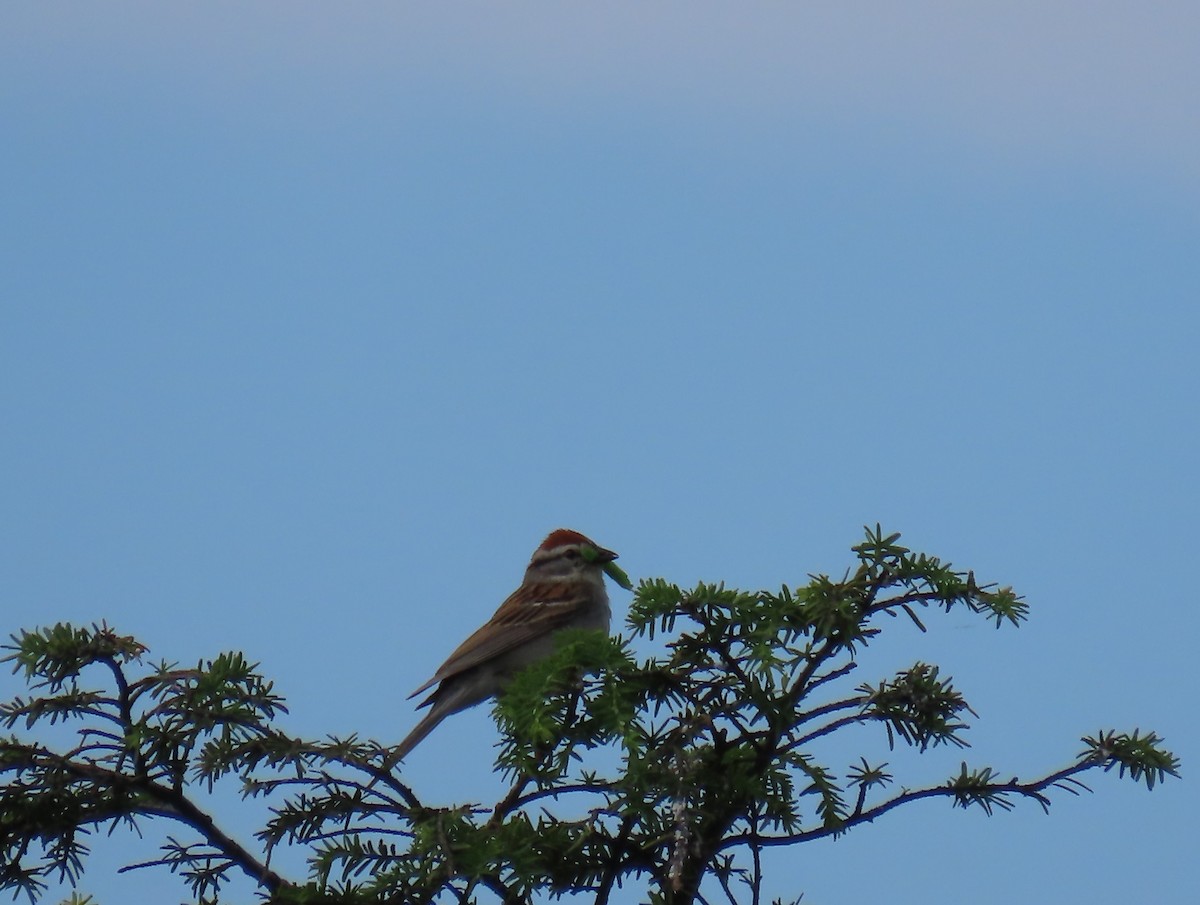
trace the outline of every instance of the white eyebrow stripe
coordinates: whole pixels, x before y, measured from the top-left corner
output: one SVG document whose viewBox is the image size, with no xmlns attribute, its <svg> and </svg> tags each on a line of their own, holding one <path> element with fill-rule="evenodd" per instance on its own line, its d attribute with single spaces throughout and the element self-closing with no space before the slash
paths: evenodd
<svg viewBox="0 0 1200 905">
<path fill-rule="evenodd" d="M 531 561 L 536 562 L 543 563 L 568 556 L 572 552 L 578 552 L 582 553 L 582 547 L 578 544 L 566 544 L 547 549 L 538 549 L 534 554 Z"/>
</svg>

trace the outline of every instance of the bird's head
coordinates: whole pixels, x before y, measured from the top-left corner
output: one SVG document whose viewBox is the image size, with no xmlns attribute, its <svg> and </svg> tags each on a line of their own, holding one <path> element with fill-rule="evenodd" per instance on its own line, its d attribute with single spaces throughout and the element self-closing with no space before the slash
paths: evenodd
<svg viewBox="0 0 1200 905">
<path fill-rule="evenodd" d="M 625 590 L 632 590 L 632 584 L 627 575 L 614 561 L 619 557 L 616 553 L 600 546 L 580 533 L 569 529 L 557 529 L 549 534 L 533 554 L 528 571 L 547 577 L 562 578 L 574 575 L 582 575 L 597 570 L 606 574 L 617 584 Z"/>
</svg>

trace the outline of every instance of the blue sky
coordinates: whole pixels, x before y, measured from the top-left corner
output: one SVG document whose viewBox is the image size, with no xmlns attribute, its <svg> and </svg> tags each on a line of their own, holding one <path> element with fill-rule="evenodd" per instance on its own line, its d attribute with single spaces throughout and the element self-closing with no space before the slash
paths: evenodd
<svg viewBox="0 0 1200 905">
<path fill-rule="evenodd" d="M 931 619 L 927 637 L 903 628 L 862 660 L 863 680 L 932 657 L 980 711 L 968 761 L 1027 776 L 1066 764 L 1099 727 L 1157 729 L 1189 767 L 1197 747 L 1194 585 L 1200 258 L 1200 77 L 1193 44 L 1200 17 L 1192 4 L 911 4 L 903 5 L 505 4 L 3 5 L 0 52 L 3 188 L 0 281 L 0 590 L 7 632 L 57 621 L 107 621 L 150 644 L 153 656 L 186 662 L 234 648 L 261 662 L 290 700 L 292 731 L 357 733 L 396 742 L 416 720 L 406 697 L 517 583 L 528 555 L 548 529 L 569 525 L 618 550 L 631 575 L 769 588 L 845 568 L 865 523 L 901 531 L 911 545 L 1027 594 L 1034 617 L 1021 631 L 994 631 L 961 615 Z M 989 818 L 930 802 L 900 811 L 841 840 L 774 854 L 771 892 L 827 905 L 886 896 L 891 902 L 1193 902 L 1200 889 L 1189 871 L 1200 801 L 1189 780 L 1148 792 L 1102 775 L 1093 795 Z M 407 777 L 432 800 L 496 798 L 490 716 L 484 708 L 449 720 L 411 758 Z M 166 874 L 107 875 L 133 848 L 120 836 L 101 842 L 85 887 L 103 903 L 183 893 Z M 963 755 L 891 759 L 907 784 L 943 780 Z"/>
</svg>

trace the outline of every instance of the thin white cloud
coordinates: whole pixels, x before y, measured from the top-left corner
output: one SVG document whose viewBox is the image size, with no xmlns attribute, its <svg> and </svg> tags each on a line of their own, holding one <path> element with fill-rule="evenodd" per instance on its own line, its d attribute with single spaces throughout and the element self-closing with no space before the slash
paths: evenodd
<svg viewBox="0 0 1200 905">
<path fill-rule="evenodd" d="M 274 91 L 319 92 L 322 86 L 378 92 L 407 83 L 485 88 L 535 103 L 574 104 L 599 103 L 675 111 L 684 116 L 751 117 L 777 122 L 818 116 L 905 123 L 1024 155 L 1085 155 L 1163 171 L 1200 185 L 1200 53 L 1196 52 L 1200 5 L 1191 2 L 954 2 L 943 0 L 802 3 L 608 2 L 288 3 L 29 5 L 6 14 L 7 50 L 28 66 L 140 68 L 148 78 L 164 76 L 231 98 L 267 83 Z"/>
</svg>

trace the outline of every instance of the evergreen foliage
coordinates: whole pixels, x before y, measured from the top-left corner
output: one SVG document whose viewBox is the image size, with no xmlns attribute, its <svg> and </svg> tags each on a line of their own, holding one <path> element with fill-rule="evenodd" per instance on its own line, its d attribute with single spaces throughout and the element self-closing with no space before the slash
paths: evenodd
<svg viewBox="0 0 1200 905">
<path fill-rule="evenodd" d="M 762 902 L 762 850 L 841 834 L 911 801 L 935 797 L 991 814 L 1027 799 L 1048 810 L 1054 791 L 1079 792 L 1088 771 L 1113 771 L 1152 788 L 1180 766 L 1155 733 L 1098 731 L 1067 766 L 1028 781 L 967 763 L 941 784 L 896 790 L 886 762 L 820 763 L 813 751 L 816 741 L 854 726 L 878 726 L 889 747 L 964 747 L 972 707 L 935 665 L 919 662 L 880 681 L 849 686 L 857 654 L 881 632 L 881 616 L 904 616 L 921 627 L 931 611 L 964 610 L 1000 626 L 1021 624 L 1029 608 L 1011 589 L 985 585 L 933 557 L 913 553 L 875 527 L 853 551 L 858 564 L 838 581 L 819 574 L 802 586 L 750 593 L 704 583 L 688 591 L 660 579 L 641 581 L 630 608 L 627 639 L 580 631 L 565 638 L 556 655 L 518 676 L 495 708 L 504 736 L 497 761 L 508 791 L 493 807 L 425 805 L 379 742 L 354 738 L 291 738 L 274 724 L 285 702 L 241 653 L 226 653 L 190 668 L 143 665 L 144 645 L 103 624 L 85 628 L 63 625 L 14 635 L 6 659 L 28 680 L 32 694 L 0 704 L 0 723 L 26 733 L 0 739 L 0 887 L 37 900 L 50 880 L 80 880 L 92 831 L 156 819 L 174 822 L 179 833 L 141 867 L 162 866 L 181 876 L 195 903 L 216 903 L 234 875 L 248 875 L 269 903 L 527 902 L 538 893 L 582 893 L 605 904 L 618 886 L 633 887 L 651 903 Z M 230 837 L 206 806 L 206 792 L 226 778 L 240 781 L 244 796 L 268 798 L 272 813 L 251 851 Z M 309 876 L 288 879 L 270 867 L 270 852 L 281 846 L 301 846 L 308 852 Z M 37 728 L 61 723 L 78 728 L 75 747 L 62 751 L 37 741 Z M 635 637 L 665 638 L 665 654 L 639 663 L 628 643 Z M 601 747 L 619 751 L 619 767 L 600 768 L 617 760 L 590 756 Z"/>
</svg>

